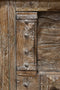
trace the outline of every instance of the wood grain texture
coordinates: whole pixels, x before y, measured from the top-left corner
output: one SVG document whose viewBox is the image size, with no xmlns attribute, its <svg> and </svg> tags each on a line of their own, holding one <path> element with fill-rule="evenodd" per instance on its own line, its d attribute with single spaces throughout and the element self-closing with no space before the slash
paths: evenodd
<svg viewBox="0 0 60 90">
<path fill-rule="evenodd" d="M 25 0 L 19 1 L 21 0 L 16 0 L 16 11 L 53 11 L 60 10 L 60 1 L 58 0 Z"/>
<path fill-rule="evenodd" d="M 18 20 L 16 21 L 17 27 L 17 70 L 36 70 L 36 60 L 35 47 L 35 41 L 36 33 L 35 35 L 36 26 L 36 22 L 38 21 L 34 20 L 30 20 L 27 19 L 23 20 Z M 23 16 L 21 13 L 20 15 L 23 17 Z M 24 15 L 26 16 L 25 13 Z M 27 14 L 28 16 L 28 13 Z"/>
<path fill-rule="evenodd" d="M 17 20 L 33 20 L 37 19 L 37 12 L 31 12 L 25 11 L 27 12 L 17 12 L 16 17 Z"/>
<path fill-rule="evenodd" d="M 9 34 L 9 62 L 10 76 L 10 90 L 16 90 L 16 56 L 15 52 L 16 54 L 15 45 L 16 47 L 15 42 L 15 2 L 11 1 L 9 1 L 9 6 L 8 10 L 9 8 L 8 13 L 9 18 L 8 19 L 10 20 L 8 20 Z"/>
<path fill-rule="evenodd" d="M 2 59 L 3 61 L 2 56 L 2 45 L 1 41 L 2 41 L 1 28 L 1 13 L 0 16 L 0 90 L 2 89 L 2 69 L 3 64 L 2 61 L 3 63 Z M 0 9 L 0 14 L 1 12 L 1 8 Z M 0 5 L 1 6 L 1 3 Z"/>
<path fill-rule="evenodd" d="M 27 71 L 17 71 L 17 76 L 28 76 L 26 77 L 32 76 L 33 77 L 37 75 L 36 71 L 33 70 L 33 71 L 28 70 L 30 71 L 25 70 Z"/>
<path fill-rule="evenodd" d="M 48 11 L 60 11 L 60 1 L 58 1 L 54 0 L 56 1 L 52 0 L 49 2 L 49 7 Z"/>
<path fill-rule="evenodd" d="M 59 71 L 60 69 L 60 65 L 59 67 L 60 61 L 60 13 L 56 12 L 44 12 L 40 13 L 39 23 L 38 38 L 38 56 L 39 62 L 38 63 L 40 67 L 39 66 L 39 70 L 43 70 L 44 71 L 45 70 L 50 71 L 51 70 L 56 71 L 54 70 Z"/>
<path fill-rule="evenodd" d="M 30 77 L 24 76 L 26 77 L 22 76 L 17 76 L 17 90 L 21 90 L 19 89 L 24 90 L 39 90 L 39 76 L 38 75 L 33 77 L 31 75 Z"/>
<path fill-rule="evenodd" d="M 58 74 L 57 72 L 53 72 L 53 73 L 52 75 L 52 71 L 50 74 L 48 73 L 45 75 L 40 75 L 40 86 L 42 90 L 60 90 L 60 73 Z M 52 89 L 55 88 L 57 89 Z"/>
<path fill-rule="evenodd" d="M 8 56 L 8 4 L 7 6 L 8 2 L 6 1 L 1 1 L 0 6 L 0 90 L 9 90 L 9 69 Z"/>
<path fill-rule="evenodd" d="M 31 1 L 27 0 L 29 1 L 24 0 L 26 1 L 21 1 L 17 0 L 16 3 L 16 11 L 44 11 L 42 10 L 46 11 L 48 8 L 48 0 L 45 2 L 42 1 L 41 3 L 39 0 L 34 1 L 36 0 L 29 0 Z"/>
<path fill-rule="evenodd" d="M 8 0 L 10 1 L 4 0 L 6 1 L 0 1 L 0 90 L 51 90 L 55 89 L 56 90 L 60 90 L 60 12 L 56 12 L 56 11 L 60 10 L 60 1 L 58 0 L 21 0 L 16 0 L 16 11 L 18 12 L 15 12 L 15 0 Z M 38 58 L 38 73 L 36 73 L 36 69 L 37 61 L 36 55 Z M 38 56 L 36 52 L 37 47 L 36 45 L 38 45 Z M 42 12 L 38 12 L 38 17 L 36 11 L 40 11 L 42 11 Z M 50 12 L 43 12 L 44 11 L 52 11 Z M 21 11 L 27 11 L 25 12 L 19 12 Z M 31 12 L 32 11 L 34 11 L 36 12 Z M 29 11 L 31 11 L 30 12 L 26 12 Z M 16 13 L 16 18 L 15 16 Z M 52 12 L 53 10 L 54 12 Z M 17 47 L 16 45 L 17 43 Z M 36 41 L 37 40 L 39 41 Z"/>
</svg>

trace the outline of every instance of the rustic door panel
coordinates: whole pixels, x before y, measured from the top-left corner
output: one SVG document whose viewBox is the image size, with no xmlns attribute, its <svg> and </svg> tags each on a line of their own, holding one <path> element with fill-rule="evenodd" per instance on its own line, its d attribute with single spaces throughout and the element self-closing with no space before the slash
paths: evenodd
<svg viewBox="0 0 60 90">
<path fill-rule="evenodd" d="M 50 70 L 55 71 L 60 71 L 60 64 L 59 66 L 60 62 L 60 13 L 58 12 L 41 12 L 39 15 L 39 22 L 38 37 L 38 58 L 39 70 L 48 71 L 52 71 Z"/>
<path fill-rule="evenodd" d="M 35 47 L 36 39 L 35 41 L 36 35 L 36 25 L 37 21 L 36 18 L 37 18 L 35 13 L 26 13 L 22 12 L 17 14 L 16 26 L 17 28 L 16 27 L 17 33 L 17 70 L 36 70 L 35 65 L 36 67 L 36 45 Z"/>
<path fill-rule="evenodd" d="M 40 84 L 41 90 L 60 90 L 60 72 L 56 73 L 58 72 L 49 72 L 51 73 L 47 72 L 46 73 L 42 73 L 44 74 L 40 73 Z"/>
<path fill-rule="evenodd" d="M 39 78 L 38 80 L 39 76 L 33 76 L 35 77 L 31 76 L 27 76 L 27 74 L 24 78 L 24 76 L 17 76 L 17 90 L 39 90 Z"/>
</svg>

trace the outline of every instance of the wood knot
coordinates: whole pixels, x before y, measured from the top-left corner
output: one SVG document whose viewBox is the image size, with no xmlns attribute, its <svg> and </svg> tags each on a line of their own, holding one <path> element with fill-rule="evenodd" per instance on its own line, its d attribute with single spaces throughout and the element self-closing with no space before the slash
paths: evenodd
<svg viewBox="0 0 60 90">
<path fill-rule="evenodd" d="M 60 90 L 60 89 L 59 89 L 55 87 L 51 87 L 50 90 Z"/>
</svg>

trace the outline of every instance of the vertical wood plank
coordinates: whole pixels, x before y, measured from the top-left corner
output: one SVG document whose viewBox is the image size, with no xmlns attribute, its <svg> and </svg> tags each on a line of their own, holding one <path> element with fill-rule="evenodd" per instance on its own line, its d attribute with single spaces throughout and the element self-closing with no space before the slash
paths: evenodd
<svg viewBox="0 0 60 90">
<path fill-rule="evenodd" d="M 8 4 L 7 3 L 9 2 L 5 1 L 1 1 L 0 4 L 0 90 L 9 90 L 9 69 L 8 66 L 9 68 L 8 57 Z"/>
<path fill-rule="evenodd" d="M 1 51 L 2 49 L 1 44 L 2 46 L 1 40 L 2 42 L 1 38 L 2 40 L 1 35 L 1 13 L 0 15 L 0 90 L 2 89 L 2 51 Z M 0 13 L 1 11 L 1 7 L 0 8 Z M 1 2 L 0 5 L 1 6 Z"/>
<path fill-rule="evenodd" d="M 0 90 L 2 89 L 2 75 L 1 70 L 2 72 L 2 58 L 1 47 L 1 14 L 0 15 Z M 1 12 L 1 8 L 0 7 L 0 12 Z M 1 3 L 0 5 L 1 7 Z"/>
<path fill-rule="evenodd" d="M 15 51 L 16 53 L 15 48 L 15 30 L 14 32 L 15 28 L 15 2 L 13 1 L 9 1 L 9 8 L 8 12 L 9 10 L 8 14 L 9 18 L 8 22 L 9 26 L 9 62 L 10 60 L 9 64 L 10 62 L 9 68 L 10 66 L 10 90 L 16 90 L 16 58 Z"/>
</svg>

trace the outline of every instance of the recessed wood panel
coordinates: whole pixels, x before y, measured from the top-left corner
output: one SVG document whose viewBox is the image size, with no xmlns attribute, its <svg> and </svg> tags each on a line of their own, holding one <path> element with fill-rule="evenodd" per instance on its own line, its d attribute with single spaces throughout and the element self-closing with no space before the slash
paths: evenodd
<svg viewBox="0 0 60 90">
<path fill-rule="evenodd" d="M 39 70 L 43 70 L 44 72 L 44 70 L 48 71 L 52 70 L 53 71 L 59 71 L 60 69 L 60 65 L 59 67 L 60 61 L 60 13 L 58 12 L 42 12 L 41 14 L 40 12 L 39 18 L 39 22 L 38 37 L 38 58 L 39 62 L 38 60 L 39 68 Z"/>
<path fill-rule="evenodd" d="M 40 73 L 40 86 L 42 90 L 60 90 L 60 73 L 58 72 L 49 72 L 51 73 L 48 72 L 46 73 L 42 73 L 44 74 Z"/>
<path fill-rule="evenodd" d="M 29 18 L 30 20 L 27 19 L 26 18 L 26 13 L 22 14 L 20 14 L 19 18 L 20 16 L 20 20 L 16 20 L 16 24 L 17 36 L 17 70 L 35 70 L 36 68 L 35 69 L 36 65 L 36 53 L 34 52 L 36 52 L 35 48 L 36 50 L 36 45 L 35 47 L 36 39 L 35 41 L 36 35 L 36 28 L 37 20 L 31 20 L 32 19 L 30 18 Z M 27 17 L 29 17 L 29 14 L 30 13 L 27 13 Z M 33 13 L 31 14 L 30 15 L 32 18 Z"/>
</svg>

